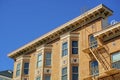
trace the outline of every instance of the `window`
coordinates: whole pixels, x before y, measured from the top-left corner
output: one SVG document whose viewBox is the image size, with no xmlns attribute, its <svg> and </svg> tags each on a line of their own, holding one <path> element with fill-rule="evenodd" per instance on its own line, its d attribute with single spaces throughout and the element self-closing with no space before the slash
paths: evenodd
<svg viewBox="0 0 120 80">
<path fill-rule="evenodd" d="M 36 80 L 41 80 L 41 77 L 37 77 Z"/>
<path fill-rule="evenodd" d="M 16 76 L 19 76 L 20 74 L 20 63 L 18 63 L 17 66 L 16 72 Z"/>
<path fill-rule="evenodd" d="M 67 42 L 66 42 L 62 44 L 62 56 L 66 56 L 68 53 L 68 46 Z"/>
<path fill-rule="evenodd" d="M 42 66 L 42 54 L 38 54 L 37 63 L 37 68 Z"/>
<path fill-rule="evenodd" d="M 72 54 L 78 54 L 78 41 L 72 41 Z"/>
<path fill-rule="evenodd" d="M 49 75 L 45 75 L 45 80 L 52 80 L 50 78 L 52 77 Z"/>
<path fill-rule="evenodd" d="M 120 69 L 120 52 L 115 52 L 117 53 L 112 54 L 112 67 L 115 68 Z"/>
<path fill-rule="evenodd" d="M 90 35 L 89 38 L 89 42 L 90 48 L 96 48 L 98 44 L 96 38 L 92 35 Z"/>
<path fill-rule="evenodd" d="M 24 63 L 24 73 L 26 76 L 29 72 L 29 63 Z"/>
<path fill-rule="evenodd" d="M 78 80 L 78 66 L 72 66 L 72 80 Z"/>
<path fill-rule="evenodd" d="M 62 69 L 62 80 L 67 80 L 67 67 L 63 68 Z"/>
<path fill-rule="evenodd" d="M 45 56 L 46 61 L 45 59 L 45 65 L 47 66 L 51 66 L 51 53 L 46 53 Z"/>
<path fill-rule="evenodd" d="M 91 75 L 93 75 L 97 76 L 99 73 L 98 62 L 96 61 L 91 61 L 90 64 L 90 71 Z"/>
</svg>

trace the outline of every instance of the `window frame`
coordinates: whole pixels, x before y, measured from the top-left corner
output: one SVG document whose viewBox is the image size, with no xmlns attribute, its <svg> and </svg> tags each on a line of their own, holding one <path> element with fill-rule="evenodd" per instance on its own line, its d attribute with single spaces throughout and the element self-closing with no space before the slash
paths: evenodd
<svg viewBox="0 0 120 80">
<path fill-rule="evenodd" d="M 79 66 L 77 65 L 72 65 L 71 69 L 72 67 L 72 80 L 79 80 Z M 77 72 L 74 72 L 73 68 L 76 67 L 77 67 Z M 77 75 L 77 79 L 73 79 L 74 74 L 75 75 Z"/>
<path fill-rule="evenodd" d="M 68 42 L 64 42 L 63 44 L 62 42 L 62 57 L 66 56 L 67 54 L 68 56 Z M 65 52 L 67 53 L 64 53 Z"/>
<path fill-rule="evenodd" d="M 51 66 L 51 58 L 52 60 L 51 56 L 52 58 L 52 53 L 50 52 L 46 52 L 45 57 L 45 66 Z M 48 59 L 47 54 L 50 54 L 50 57 Z M 50 61 L 49 65 L 48 63 L 47 65 L 47 61 Z"/>
<path fill-rule="evenodd" d="M 29 73 L 29 62 L 24 62 L 24 75 L 28 75 Z M 28 64 L 28 67 L 26 69 L 25 64 Z M 25 71 L 25 70 L 28 70 L 26 74 Z"/>
<path fill-rule="evenodd" d="M 94 34 L 90 34 L 88 37 L 89 46 L 90 48 L 94 48 L 98 47 L 98 43 L 97 39 L 92 35 Z M 95 39 L 91 41 L 91 37 L 92 37 L 94 38 Z"/>
<path fill-rule="evenodd" d="M 66 77 L 68 77 L 67 72 L 68 72 L 67 67 L 63 67 L 62 70 L 62 73 L 61 80 L 63 80 L 64 77 L 68 78 Z M 63 70 L 66 69 L 66 73 L 63 74 L 64 71 Z"/>
<path fill-rule="evenodd" d="M 42 53 L 41 53 L 37 55 L 37 68 L 42 67 L 42 61 L 43 61 L 42 58 L 43 57 Z M 38 58 L 41 57 L 41 59 Z M 39 65 L 40 63 L 41 65 Z"/>
<path fill-rule="evenodd" d="M 49 76 L 49 80 L 51 80 L 51 75 L 45 75 L 44 78 L 44 80 L 48 80 L 45 78 Z"/>
<path fill-rule="evenodd" d="M 41 80 L 41 77 L 39 75 L 38 78 L 37 76 L 35 80 Z"/>
<path fill-rule="evenodd" d="M 73 54 L 78 54 L 78 48 L 79 50 L 78 46 L 79 44 L 78 40 L 72 40 L 72 55 Z M 73 42 L 77 42 L 77 46 L 74 47 L 73 44 Z M 73 49 L 77 49 L 77 53 L 74 53 L 74 50 Z"/>
<path fill-rule="evenodd" d="M 22 63 L 18 63 L 16 67 L 16 77 L 20 76 L 21 64 Z"/>
<path fill-rule="evenodd" d="M 116 65 L 116 63 L 120 63 L 120 60 L 114 61 L 113 60 L 113 55 L 118 54 L 120 54 L 120 51 L 116 51 L 116 52 L 111 53 L 111 67 L 113 68 L 120 69 L 120 65 L 118 68 L 118 65 L 116 66 L 114 68 L 113 63 Z"/>
<path fill-rule="evenodd" d="M 93 60 L 89 62 L 90 65 L 89 66 L 90 67 L 90 75 L 97 76 L 99 75 L 99 64 L 97 60 Z M 97 62 L 97 69 L 96 69 L 98 72 L 95 72 L 95 65 L 94 68 L 92 68 L 92 62 L 95 62 L 95 61 Z M 92 71 L 94 71 L 93 73 Z M 93 70 L 92 70 L 93 69 Z"/>
</svg>

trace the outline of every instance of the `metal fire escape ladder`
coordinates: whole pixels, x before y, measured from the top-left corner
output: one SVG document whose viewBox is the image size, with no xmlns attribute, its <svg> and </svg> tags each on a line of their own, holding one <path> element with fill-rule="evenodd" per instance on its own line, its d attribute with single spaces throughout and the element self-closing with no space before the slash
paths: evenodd
<svg viewBox="0 0 120 80">
<path fill-rule="evenodd" d="M 105 58 L 102 57 L 102 59 L 98 50 L 95 49 L 97 48 L 91 48 L 89 49 L 92 54 L 97 61 L 102 65 L 105 70 L 106 70 L 110 69 L 108 68 L 106 63 L 108 62 L 106 61 Z M 104 60 L 103 61 L 103 59 L 104 59 Z"/>
</svg>

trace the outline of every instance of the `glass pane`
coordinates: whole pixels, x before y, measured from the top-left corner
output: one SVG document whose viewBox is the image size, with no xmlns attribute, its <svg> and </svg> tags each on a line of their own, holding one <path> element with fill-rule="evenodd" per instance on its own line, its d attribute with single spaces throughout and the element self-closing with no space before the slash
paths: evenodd
<svg viewBox="0 0 120 80">
<path fill-rule="evenodd" d="M 91 75 L 98 75 L 99 71 L 98 66 L 98 62 L 96 61 L 92 61 L 90 65 L 91 71 Z"/>
<path fill-rule="evenodd" d="M 45 75 L 45 80 L 50 80 L 50 75 Z"/>
<path fill-rule="evenodd" d="M 72 54 L 78 54 L 78 48 L 72 48 Z"/>
<path fill-rule="evenodd" d="M 119 61 L 112 63 L 112 67 L 115 68 L 120 69 L 120 61 Z"/>
<path fill-rule="evenodd" d="M 72 41 L 72 47 L 78 47 L 78 41 Z"/>
<path fill-rule="evenodd" d="M 63 42 L 62 49 L 64 49 L 62 50 L 67 49 L 67 42 L 65 42 L 64 44 Z"/>
<path fill-rule="evenodd" d="M 112 57 L 112 62 L 115 62 L 120 60 L 120 52 L 117 52 L 113 54 Z"/>
<path fill-rule="evenodd" d="M 67 49 L 66 49 L 62 51 L 62 56 L 63 56 L 67 55 L 68 51 Z"/>
<path fill-rule="evenodd" d="M 16 72 L 16 76 L 19 76 L 20 74 L 20 63 L 18 63 L 17 66 Z"/>
<path fill-rule="evenodd" d="M 89 38 L 90 42 L 92 42 L 96 40 L 94 36 L 92 35 L 90 35 Z"/>
<path fill-rule="evenodd" d="M 20 75 L 20 71 L 18 69 L 16 72 L 16 76 L 19 76 Z"/>
<path fill-rule="evenodd" d="M 51 58 L 51 53 L 46 53 L 46 58 Z"/>
<path fill-rule="evenodd" d="M 89 38 L 89 42 L 90 48 L 96 48 L 98 44 L 96 38 L 92 35 L 90 35 Z"/>
<path fill-rule="evenodd" d="M 78 66 L 72 66 L 72 73 L 78 73 Z"/>
<path fill-rule="evenodd" d="M 50 66 L 51 64 L 51 60 L 50 59 L 46 59 L 46 66 Z"/>
<path fill-rule="evenodd" d="M 41 80 L 41 78 L 39 77 L 37 77 L 36 80 Z"/>
<path fill-rule="evenodd" d="M 66 42 L 62 44 L 62 56 L 63 56 L 67 55 L 68 51 L 67 50 L 67 42 Z"/>
<path fill-rule="evenodd" d="M 72 74 L 72 80 L 78 80 L 78 74 Z"/>
<path fill-rule="evenodd" d="M 28 74 L 28 69 L 24 69 L 24 74 Z"/>
<path fill-rule="evenodd" d="M 24 68 L 29 68 L 29 63 L 24 63 Z"/>
<path fill-rule="evenodd" d="M 20 70 L 20 64 L 21 63 L 17 64 L 17 70 Z"/>
<path fill-rule="evenodd" d="M 42 66 L 42 54 L 38 54 L 37 66 L 38 67 Z"/>
<path fill-rule="evenodd" d="M 66 67 L 62 69 L 62 75 L 66 75 L 67 73 L 67 67 Z"/>
<path fill-rule="evenodd" d="M 43 66 L 42 65 L 42 61 L 40 61 L 39 63 L 38 61 L 37 67 Z"/>
<path fill-rule="evenodd" d="M 63 76 L 62 75 L 62 80 L 67 80 L 67 75 Z"/>
<path fill-rule="evenodd" d="M 38 54 L 38 61 L 42 60 L 42 55 L 40 54 Z"/>
</svg>

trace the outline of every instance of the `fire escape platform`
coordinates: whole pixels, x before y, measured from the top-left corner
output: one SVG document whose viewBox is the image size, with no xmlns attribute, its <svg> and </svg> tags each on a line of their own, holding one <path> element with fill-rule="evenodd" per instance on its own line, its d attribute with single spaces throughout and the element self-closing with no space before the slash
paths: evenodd
<svg viewBox="0 0 120 80">
<path fill-rule="evenodd" d="M 105 72 L 106 73 L 109 75 L 116 74 L 116 73 L 120 73 L 120 70 L 118 69 L 112 68 L 114 69 L 111 69 Z"/>
<path fill-rule="evenodd" d="M 91 53 L 90 49 L 92 49 L 90 47 L 88 48 L 83 49 L 83 53 L 84 52 L 88 54 Z M 103 46 L 99 45 L 94 49 L 99 49 L 97 50 L 104 48 Z M 93 51 L 94 51 L 94 50 L 93 49 Z"/>
<path fill-rule="evenodd" d="M 98 37 L 98 38 L 102 39 L 103 42 L 105 42 L 114 38 L 120 36 L 120 22 L 118 23 L 117 23 L 113 25 L 108 26 L 107 28 L 100 31 L 96 33 L 94 33 L 94 37 Z"/>
<path fill-rule="evenodd" d="M 91 75 L 84 78 L 83 80 L 98 80 L 103 78 L 109 76 L 120 73 L 120 70 L 118 69 L 113 68 L 111 69 L 99 74 L 99 76 L 95 76 L 97 77 Z"/>
<path fill-rule="evenodd" d="M 97 77 L 98 79 L 102 78 L 116 74 L 120 73 L 120 70 L 118 69 L 113 68 L 109 70 L 108 70 L 103 73 L 99 73 L 101 74 Z"/>
</svg>

